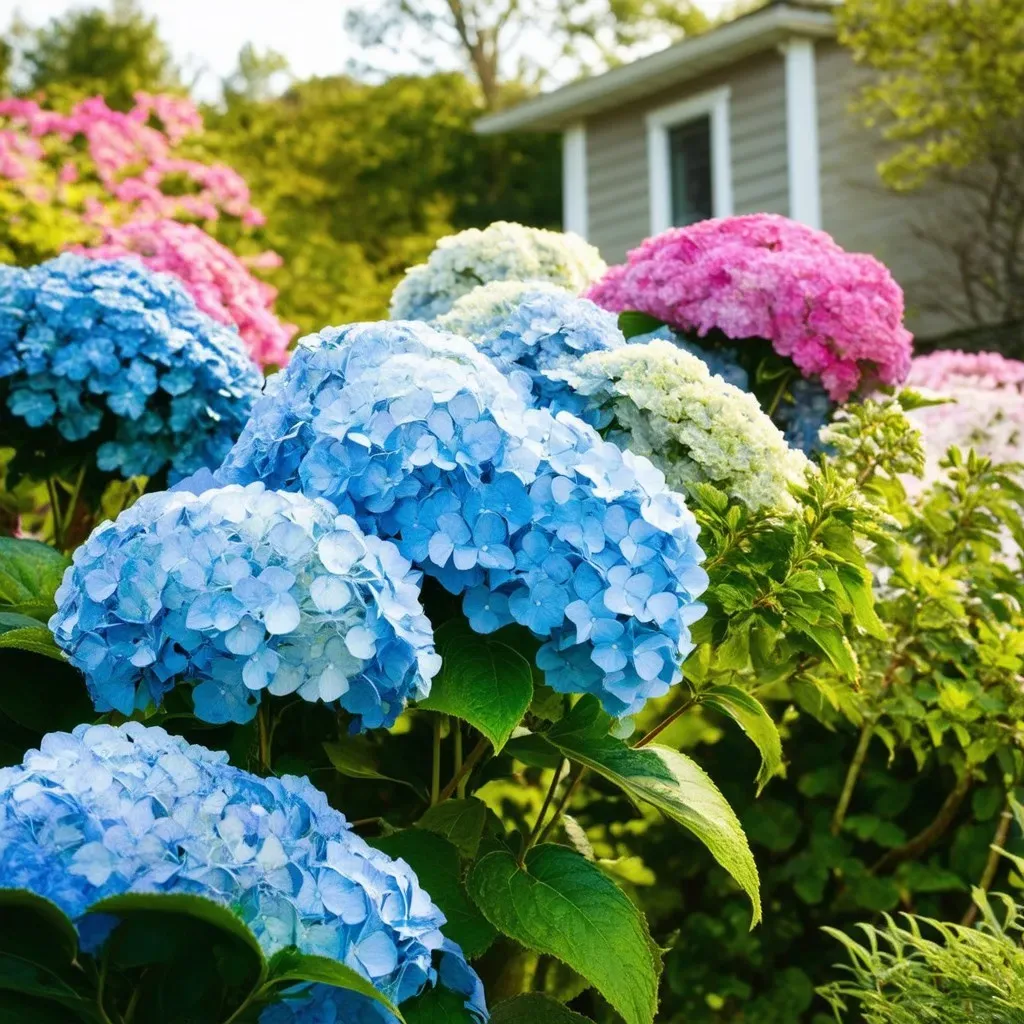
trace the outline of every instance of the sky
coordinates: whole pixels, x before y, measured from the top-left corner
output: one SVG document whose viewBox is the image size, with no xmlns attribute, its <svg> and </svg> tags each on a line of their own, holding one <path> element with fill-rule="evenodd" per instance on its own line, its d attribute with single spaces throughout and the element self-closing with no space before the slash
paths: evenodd
<svg viewBox="0 0 1024 1024">
<path fill-rule="evenodd" d="M 344 13 L 351 0 L 141 0 L 141 7 L 157 16 L 162 32 L 179 63 L 185 67 L 188 77 L 197 74 L 195 90 L 202 98 L 213 99 L 219 94 L 219 81 L 234 69 L 238 52 L 246 42 L 252 42 L 258 50 L 274 49 L 284 55 L 298 78 L 342 72 L 349 60 L 359 57 L 343 28 Z M 94 6 L 86 0 L 0 0 L 0 30 L 8 24 L 16 10 L 29 24 L 39 24 L 74 7 Z M 701 0 L 706 11 L 713 12 L 725 6 L 728 0 Z"/>
</svg>

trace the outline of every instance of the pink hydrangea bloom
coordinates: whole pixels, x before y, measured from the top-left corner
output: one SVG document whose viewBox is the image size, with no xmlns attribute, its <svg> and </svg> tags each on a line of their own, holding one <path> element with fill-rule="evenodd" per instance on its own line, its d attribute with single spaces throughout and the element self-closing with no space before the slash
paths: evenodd
<svg viewBox="0 0 1024 1024">
<path fill-rule="evenodd" d="M 287 347 L 297 328 L 278 320 L 270 309 L 277 294 L 274 288 L 252 276 L 242 260 L 197 226 L 168 220 L 130 222 L 124 225 L 106 227 L 101 245 L 93 247 L 78 247 L 75 251 L 96 258 L 139 257 L 150 269 L 171 273 L 180 279 L 200 308 L 219 321 L 236 325 L 255 360 L 262 365 L 286 365 L 289 355 Z"/>
<path fill-rule="evenodd" d="M 610 311 L 639 310 L 680 330 L 704 335 L 715 328 L 735 340 L 757 337 L 769 340 L 778 354 L 791 358 L 805 378 L 819 378 L 833 400 L 843 401 L 867 379 L 891 385 L 902 383 L 910 369 L 912 337 L 903 325 L 903 293 L 883 264 L 869 255 L 847 253 L 828 235 L 777 215 L 759 214 L 698 222 L 651 238 L 629 253 L 626 264 L 614 267 L 584 294 Z"/>
<path fill-rule="evenodd" d="M 1021 390 L 1024 385 L 1024 362 L 1007 358 L 996 352 L 984 352 L 970 353 L 957 350 L 947 350 L 913 358 L 908 383 L 912 386 L 943 392 L 949 389 L 974 388 L 988 389 L 1009 388 Z"/>
</svg>

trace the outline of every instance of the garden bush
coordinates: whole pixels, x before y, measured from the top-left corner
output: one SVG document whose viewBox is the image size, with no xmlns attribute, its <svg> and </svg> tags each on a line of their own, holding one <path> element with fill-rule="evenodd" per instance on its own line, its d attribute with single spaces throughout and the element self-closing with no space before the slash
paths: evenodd
<svg viewBox="0 0 1024 1024">
<path fill-rule="evenodd" d="M 881 915 L 902 910 L 946 922 L 911 959 L 903 992 L 947 991 L 965 955 L 1013 940 L 1016 910 L 989 892 L 1018 880 L 1012 811 L 1021 779 L 1021 466 L 964 435 L 936 454 L 921 433 L 947 384 L 917 367 L 925 393 L 901 386 L 912 368 L 900 293 L 884 268 L 776 216 L 700 224 L 653 240 L 608 275 L 582 240 L 505 224 L 449 238 L 396 289 L 393 320 L 325 328 L 303 340 L 263 388 L 235 333 L 222 329 L 165 276 L 130 261 L 61 260 L 8 274 L 3 429 L 52 507 L 18 514 L 0 557 L 0 756 L 0 1007 L 12 1020 L 356 1022 L 822 1024 L 835 1008 L 849 1020 L 902 1021 L 873 1004 L 874 974 L 888 966 L 873 944 L 910 941 Z M 212 345 L 227 376 L 209 389 L 189 356 Z M 705 309 L 685 297 L 703 276 L 723 286 Z M 853 976 L 836 970 L 844 949 L 824 929 L 844 938 L 857 964 Z M 950 368 L 979 388 L 992 366 Z M 1002 398 L 1019 399 L 1012 368 L 1001 367 Z M 787 317 L 766 317 L 767 294 L 785 296 Z M 721 246 L 706 262 L 682 258 L 710 239 Z M 206 414 L 212 439 L 204 448 L 195 433 Z M 651 301 L 635 281 L 662 280 Z M 101 278 L 101 295 L 73 290 Z"/>
</svg>

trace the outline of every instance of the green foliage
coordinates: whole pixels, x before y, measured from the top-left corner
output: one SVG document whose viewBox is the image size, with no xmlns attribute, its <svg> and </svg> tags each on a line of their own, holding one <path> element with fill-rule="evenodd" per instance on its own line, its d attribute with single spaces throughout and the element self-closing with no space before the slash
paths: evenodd
<svg viewBox="0 0 1024 1024">
<path fill-rule="evenodd" d="M 578 854 L 561 846 L 546 844 L 531 849 L 521 863 L 508 851 L 496 850 L 479 859 L 468 878 L 471 894 L 495 928 L 528 948 L 559 958 L 594 985 L 628 1024 L 653 1024 L 656 1009 L 659 962 L 642 914 L 603 872 Z"/>
<path fill-rule="evenodd" d="M 873 69 L 877 75 L 862 89 L 860 108 L 898 147 L 880 168 L 887 183 L 899 188 L 913 188 L 941 168 L 962 168 L 1003 148 L 1018 145 L 1019 135 L 1010 129 L 1024 120 L 1024 4 L 1019 0 L 978 0 L 939 4 L 930 0 L 848 0 L 838 11 L 841 41 L 851 48 L 855 59 Z"/>
<path fill-rule="evenodd" d="M 34 540 L 0 537 L 0 610 L 15 613 L 45 622 L 56 608 L 53 596 L 71 560 L 49 546 Z"/>
<path fill-rule="evenodd" d="M 567 1009 L 552 997 L 539 993 L 534 993 L 519 996 L 498 1004 L 492 1008 L 491 1019 L 492 1024 L 587 1024 L 588 1019 Z"/>
<path fill-rule="evenodd" d="M 782 744 L 778 729 L 764 707 L 756 698 L 735 687 L 723 685 L 709 688 L 702 693 L 701 700 L 704 705 L 719 711 L 734 720 L 757 748 L 761 756 L 761 765 L 756 779 L 759 794 L 767 783 L 779 770 L 782 764 Z"/>
<path fill-rule="evenodd" d="M 101 900 L 88 911 L 117 918 L 99 961 L 79 950 L 77 932 L 69 919 L 51 902 L 22 890 L 0 889 L 0 1010 L 5 1021 L 80 1021 L 94 1024 L 131 1018 L 182 1024 L 215 1024 L 226 1019 L 256 1021 L 260 1011 L 297 983 L 316 982 L 357 991 L 396 1013 L 396 1009 L 360 974 L 341 963 L 286 948 L 267 961 L 255 937 L 230 910 L 198 896 L 169 894 L 130 894 Z"/>
<path fill-rule="evenodd" d="M 838 1014 L 858 1011 L 869 1024 L 1020 1024 L 1024 1021 L 1024 952 L 1020 940 L 1024 929 L 1024 907 L 1007 896 L 989 897 L 979 891 L 974 895 L 984 921 L 978 929 L 907 915 L 900 924 L 887 914 L 882 928 L 861 924 L 862 941 L 830 928 L 826 930 L 846 947 L 851 963 L 842 968 L 845 978 L 824 988 L 821 992 Z"/>
</svg>

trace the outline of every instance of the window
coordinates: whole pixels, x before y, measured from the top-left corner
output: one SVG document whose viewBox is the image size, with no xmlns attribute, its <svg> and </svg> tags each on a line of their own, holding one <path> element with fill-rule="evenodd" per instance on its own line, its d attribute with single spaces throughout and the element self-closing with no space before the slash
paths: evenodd
<svg viewBox="0 0 1024 1024">
<path fill-rule="evenodd" d="M 672 226 L 684 226 L 713 216 L 712 189 L 711 117 L 706 115 L 668 129 Z"/>
<path fill-rule="evenodd" d="M 672 226 L 683 226 L 706 218 L 728 216 L 733 212 L 729 128 L 729 89 L 723 87 L 651 112 L 647 119 L 651 226 L 652 233 L 658 233 Z"/>
</svg>

